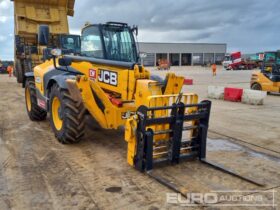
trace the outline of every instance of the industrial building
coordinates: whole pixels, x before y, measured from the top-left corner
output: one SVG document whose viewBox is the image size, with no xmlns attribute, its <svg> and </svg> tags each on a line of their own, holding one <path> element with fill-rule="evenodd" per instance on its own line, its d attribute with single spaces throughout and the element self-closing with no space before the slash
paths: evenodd
<svg viewBox="0 0 280 210">
<path fill-rule="evenodd" d="M 158 61 L 161 59 L 165 59 L 169 61 L 170 65 L 175 66 L 201 65 L 204 65 L 215 62 L 216 64 L 220 64 L 223 60 L 227 50 L 227 44 L 211 43 L 156 43 L 140 42 L 139 45 L 140 52 L 145 55 L 142 59 L 143 64 L 146 66 L 154 66 L 158 65 Z"/>
</svg>

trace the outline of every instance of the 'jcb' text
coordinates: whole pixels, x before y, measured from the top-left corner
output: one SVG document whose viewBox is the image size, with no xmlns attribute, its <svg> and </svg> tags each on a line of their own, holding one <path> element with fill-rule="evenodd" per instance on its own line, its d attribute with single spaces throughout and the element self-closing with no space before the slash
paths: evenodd
<svg viewBox="0 0 280 210">
<path fill-rule="evenodd" d="M 99 71 L 98 80 L 100 82 L 115 86 L 119 85 L 118 84 L 118 74 L 115 72 L 100 69 Z"/>
</svg>

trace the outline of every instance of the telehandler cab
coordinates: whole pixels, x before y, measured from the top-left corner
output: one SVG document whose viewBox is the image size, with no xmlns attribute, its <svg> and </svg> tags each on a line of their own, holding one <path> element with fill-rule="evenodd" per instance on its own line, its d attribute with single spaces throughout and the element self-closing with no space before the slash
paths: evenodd
<svg viewBox="0 0 280 210">
<path fill-rule="evenodd" d="M 81 44 L 81 56 L 72 56 L 68 55 L 60 56 L 61 52 L 57 49 L 52 51 L 53 59 L 35 67 L 34 72 L 26 73 L 25 93 L 27 112 L 31 120 L 45 120 L 48 112 L 50 116 L 50 121 L 52 129 L 58 141 L 64 144 L 79 142 L 85 133 L 85 115 L 90 114 L 103 129 L 116 129 L 125 125 L 125 139 L 128 143 L 127 156 L 128 163 L 140 171 L 151 171 L 154 165 L 161 162 L 178 163 L 180 159 L 197 158 L 202 162 L 252 183 L 261 185 L 253 180 L 243 177 L 216 164 L 206 161 L 206 143 L 211 105 L 210 101 L 198 102 L 198 96 L 193 93 L 182 93 L 184 78 L 171 73 L 167 74 L 164 81 L 151 75 L 149 71 L 138 63 L 139 55 L 134 37 L 138 29 L 123 23 L 110 22 L 105 24 L 87 25 L 82 29 Z M 169 187 L 167 182 L 149 173 L 153 178 Z"/>
</svg>

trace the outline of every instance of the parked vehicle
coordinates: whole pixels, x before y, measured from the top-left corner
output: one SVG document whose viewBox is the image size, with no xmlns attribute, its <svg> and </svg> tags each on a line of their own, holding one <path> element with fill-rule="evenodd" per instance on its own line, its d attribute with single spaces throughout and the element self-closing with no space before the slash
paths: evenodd
<svg viewBox="0 0 280 210">
<path fill-rule="evenodd" d="M 265 52 L 264 55 L 264 60 L 263 65 L 261 69 L 261 71 L 255 72 L 252 74 L 251 81 L 251 89 L 256 90 L 260 90 L 270 92 L 280 93 L 280 50 L 276 51 L 278 52 Z"/>
<path fill-rule="evenodd" d="M 69 35 L 69 29 L 67 16 L 73 16 L 74 12 L 74 6 L 75 0 L 46 1 L 28 0 L 11 0 L 14 2 L 15 36 L 15 68 L 14 74 L 17 78 L 17 83 L 23 83 L 25 73 L 32 72 L 34 67 L 42 63 L 47 59 L 48 59 L 50 50 L 54 48 L 67 49 L 77 48 L 80 43 L 80 36 Z"/>
<path fill-rule="evenodd" d="M 159 59 L 158 62 L 158 70 L 170 70 L 170 62 L 166 59 Z"/>
<path fill-rule="evenodd" d="M 27 79 L 25 88 L 26 108 L 29 118 L 34 121 L 42 121 L 46 119 L 49 112 L 51 126 L 58 141 L 64 144 L 75 143 L 79 142 L 86 133 L 86 115 L 90 115 L 104 129 L 110 130 L 125 127 L 124 139 L 127 143 L 127 160 L 128 164 L 140 171 L 145 172 L 160 183 L 178 192 L 171 182 L 162 180 L 159 176 L 151 173 L 154 166 L 165 163 L 176 164 L 185 159 L 197 159 L 209 166 L 258 185 L 263 185 L 251 180 L 206 159 L 207 134 L 211 107 L 211 101 L 205 101 L 199 102 L 197 94 L 182 92 L 184 77 L 177 76 L 173 73 L 168 73 L 164 81 L 157 79 L 143 66 L 139 62 L 139 55 L 134 35 L 137 35 L 138 27 L 131 27 L 124 23 L 111 22 L 104 24 L 94 24 L 85 26 L 82 31 L 82 51 L 81 56 L 60 55 L 61 49 L 52 50 L 53 58 L 34 68 L 34 72 L 26 73 Z M 189 138 L 185 135 L 183 131 L 189 131 Z"/>
<path fill-rule="evenodd" d="M 242 57 L 241 52 L 234 52 L 226 55 L 224 60 L 222 63 L 223 67 L 227 70 L 250 70 L 258 67 L 259 65 L 257 62 L 249 59 L 242 59 Z"/>
</svg>

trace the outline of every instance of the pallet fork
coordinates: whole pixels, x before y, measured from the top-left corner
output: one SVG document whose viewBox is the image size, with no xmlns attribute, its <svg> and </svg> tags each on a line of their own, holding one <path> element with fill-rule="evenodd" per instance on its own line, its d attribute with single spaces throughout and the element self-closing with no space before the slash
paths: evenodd
<svg viewBox="0 0 280 210">
<path fill-rule="evenodd" d="M 190 104 L 186 105 L 180 102 L 171 106 L 161 107 L 152 107 L 140 106 L 137 112 L 138 117 L 137 136 L 137 145 L 136 154 L 134 160 L 135 168 L 140 171 L 145 172 L 151 177 L 162 184 L 176 192 L 183 194 L 175 185 L 163 178 L 155 175 L 152 171 L 154 165 L 164 162 L 167 162 L 171 164 L 176 164 L 183 159 L 199 159 L 200 162 L 216 169 L 231 175 L 258 186 L 264 186 L 264 184 L 241 175 L 216 163 L 206 160 L 206 149 L 207 135 L 211 105 L 211 101 L 202 101 L 201 103 L 195 104 Z M 155 145 L 155 136 L 164 134 L 168 134 L 169 138 L 166 145 Z M 154 125 L 158 125 L 160 124 L 169 124 L 169 129 L 165 130 L 155 131 L 150 127 Z M 170 115 L 165 117 L 154 117 L 154 112 L 163 110 L 167 111 L 169 110 Z M 182 135 L 184 131 L 190 131 L 190 140 L 184 140 Z M 166 148 L 166 151 L 157 152 L 158 148 Z M 156 158 L 158 154 L 162 154 L 160 158 Z M 189 122 L 196 122 L 192 124 L 186 124 Z M 190 108 L 193 112 L 187 112 Z"/>
</svg>

